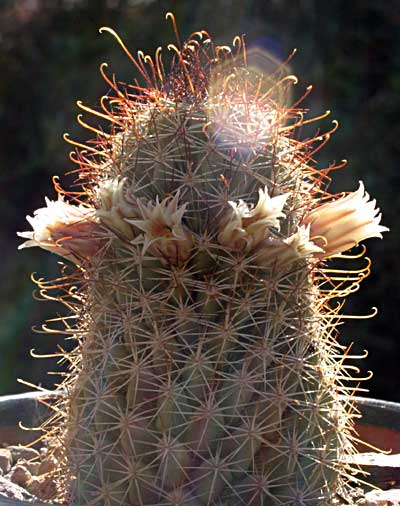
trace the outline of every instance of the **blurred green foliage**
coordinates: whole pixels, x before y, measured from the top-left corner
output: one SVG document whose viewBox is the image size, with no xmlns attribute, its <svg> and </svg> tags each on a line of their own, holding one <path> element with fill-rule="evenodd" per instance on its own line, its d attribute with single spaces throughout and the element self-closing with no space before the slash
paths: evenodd
<svg viewBox="0 0 400 506">
<path fill-rule="evenodd" d="M 258 48 L 282 61 L 296 46 L 300 53 L 290 62 L 293 72 L 300 77 L 299 96 L 310 82 L 315 90 L 306 103 L 314 115 L 330 108 L 342 126 L 318 158 L 321 167 L 344 158 L 349 158 L 349 167 L 337 173 L 333 188 L 337 191 L 357 189 L 359 178 L 363 180 L 384 211 L 383 223 L 391 228 L 384 241 L 372 240 L 368 243 L 369 254 L 374 261 L 372 275 L 344 307 L 347 313 L 368 314 L 376 304 L 381 312 L 374 320 L 349 320 L 341 329 L 344 345 L 354 341 L 353 353 L 370 350 L 370 356 L 362 365 L 363 373 L 369 368 L 376 373 L 368 385 L 371 396 L 400 401 L 399 363 L 400 357 L 399 333 L 400 238 L 398 217 L 400 209 L 399 137 L 400 109 L 400 5 L 392 0 L 331 0 L 325 3 L 318 0 L 112 0 L 3 0 L 0 5 L 0 210 L 2 221 L 0 230 L 1 250 L 0 275 L 0 394 L 17 392 L 27 389 L 15 380 L 19 377 L 48 387 L 59 380 L 58 376 L 49 376 L 45 371 L 59 368 L 55 359 L 37 360 L 28 356 L 30 348 L 44 354 L 57 350 L 56 345 L 68 347 L 62 336 L 38 334 L 31 331 L 31 326 L 39 327 L 46 319 L 55 317 L 62 310 L 51 303 L 40 303 L 32 298 L 33 285 L 28 278 L 32 271 L 40 277 L 52 278 L 58 275 L 57 258 L 41 251 L 31 250 L 17 253 L 16 231 L 29 229 L 24 217 L 43 205 L 43 196 L 55 197 L 50 178 L 55 174 L 61 175 L 72 168 L 68 158 L 69 147 L 61 139 L 66 130 L 77 140 L 85 140 L 88 134 L 74 122 L 77 98 L 92 106 L 108 89 L 96 70 L 106 60 L 122 82 L 135 78 L 135 71 L 114 40 L 97 32 L 103 24 L 114 28 L 133 51 L 141 49 L 148 53 L 174 40 L 170 23 L 164 21 L 165 13 L 171 9 L 175 14 L 183 36 L 204 27 L 221 43 L 229 43 L 235 34 L 246 34 L 248 48 Z M 63 179 L 64 186 L 72 181 L 68 177 Z"/>
</svg>

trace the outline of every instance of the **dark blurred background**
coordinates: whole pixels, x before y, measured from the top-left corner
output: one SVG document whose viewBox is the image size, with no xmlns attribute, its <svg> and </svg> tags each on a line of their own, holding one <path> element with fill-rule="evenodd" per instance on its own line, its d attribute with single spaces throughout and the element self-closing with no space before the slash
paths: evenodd
<svg viewBox="0 0 400 506">
<path fill-rule="evenodd" d="M 98 73 L 98 66 L 105 60 L 122 80 L 130 80 L 136 74 L 112 37 L 97 34 L 103 24 L 114 28 L 134 53 L 138 48 L 150 53 L 174 40 L 170 23 L 164 20 L 167 10 L 174 12 L 183 37 L 198 29 L 207 29 L 219 43 L 230 43 L 235 34 L 246 34 L 248 47 L 257 47 L 281 61 L 296 47 L 300 51 L 290 64 L 293 72 L 299 76 L 298 95 L 312 82 L 314 90 L 306 105 L 316 114 L 330 108 L 341 127 L 318 157 L 320 168 L 347 157 L 349 166 L 336 173 L 335 191 L 355 190 L 361 178 L 383 210 L 383 224 L 392 228 L 383 241 L 373 239 L 367 242 L 368 254 L 374 261 L 371 275 L 345 306 L 345 313 L 361 315 L 370 313 L 373 305 L 379 308 L 378 316 L 371 320 L 347 320 L 340 330 L 343 344 L 354 342 L 353 353 L 369 350 L 369 356 L 361 365 L 363 375 L 374 370 L 374 377 L 368 384 L 371 396 L 400 402 L 400 337 L 400 236 L 399 232 L 400 196 L 399 147 L 400 127 L 400 6 L 397 1 L 353 0 L 134 0 L 0 0 L 0 259 L 0 394 L 23 392 L 28 388 L 16 382 L 20 378 L 48 387 L 60 378 L 45 373 L 58 368 L 55 359 L 33 359 L 28 353 L 32 349 L 45 355 L 63 344 L 63 336 L 38 334 L 30 329 L 59 314 L 59 306 L 35 301 L 30 274 L 35 271 L 37 277 L 54 278 L 58 273 L 57 257 L 36 249 L 18 252 L 16 232 L 29 229 L 25 216 L 44 204 L 44 196 L 55 198 L 50 178 L 73 168 L 67 157 L 71 148 L 61 138 L 67 130 L 73 139 L 86 140 L 87 134 L 75 121 L 77 98 L 92 106 L 108 90 Z"/>
</svg>

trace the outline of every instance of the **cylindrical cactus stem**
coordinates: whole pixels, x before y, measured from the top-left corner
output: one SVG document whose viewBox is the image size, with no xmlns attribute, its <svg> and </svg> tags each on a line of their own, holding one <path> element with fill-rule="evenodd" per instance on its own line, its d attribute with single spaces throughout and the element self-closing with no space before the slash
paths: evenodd
<svg viewBox="0 0 400 506">
<path fill-rule="evenodd" d="M 113 126 L 111 133 L 100 133 L 94 148 L 90 143 L 87 152 L 79 149 L 76 157 L 87 198 L 78 207 L 61 199 L 29 218 L 34 230 L 22 234 L 28 246 L 39 245 L 74 262 L 81 289 L 68 295 L 78 298 L 77 348 L 66 356 L 72 365 L 56 423 L 47 434 L 61 458 L 58 500 L 69 498 L 69 506 L 327 506 L 335 504 L 338 491 L 346 499 L 351 468 L 344 460 L 352 451 L 351 391 L 342 385 L 345 356 L 336 340 L 335 324 L 341 319 L 337 309 L 329 307 L 329 301 L 353 292 L 370 269 L 356 269 L 357 281 L 351 272 L 326 269 L 324 261 L 369 237 L 381 236 L 380 215 L 363 188 L 342 198 L 328 193 L 326 185 L 330 168 L 317 170 L 313 155 L 330 133 L 302 141 L 297 138 L 298 127 L 313 121 L 304 119 L 304 111 L 281 101 L 296 81 L 294 77 L 265 76 L 248 65 L 244 41 L 236 37 L 232 48 L 215 46 L 206 32 L 196 32 L 181 46 L 170 45 L 175 54 L 168 73 L 159 55 L 134 58 L 116 34 L 112 32 L 141 73 L 144 84 L 136 83 L 123 91 L 106 76 L 115 96 L 103 98 L 101 118 L 108 117 Z"/>
</svg>

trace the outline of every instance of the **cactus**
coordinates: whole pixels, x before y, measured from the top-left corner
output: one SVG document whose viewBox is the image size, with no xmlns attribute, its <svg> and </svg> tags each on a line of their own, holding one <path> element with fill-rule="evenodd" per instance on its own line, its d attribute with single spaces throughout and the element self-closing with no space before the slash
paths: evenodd
<svg viewBox="0 0 400 506">
<path fill-rule="evenodd" d="M 337 324 L 344 317 L 331 302 L 356 290 L 369 272 L 370 264 L 352 271 L 328 268 L 326 260 L 332 257 L 361 258 L 363 253 L 341 254 L 367 237 L 381 236 L 380 214 L 362 187 L 346 196 L 330 195 L 327 189 L 334 166 L 318 170 L 313 155 L 327 141 L 332 131 L 299 141 L 299 128 L 320 118 L 306 119 L 300 103 L 286 104 L 297 78 L 282 74 L 282 67 L 266 77 L 247 63 L 244 40 L 236 36 L 231 47 L 216 47 L 206 31 L 196 32 L 182 45 L 171 15 L 177 37 L 169 70 L 165 70 L 159 49 L 153 58 L 140 52 L 136 59 L 111 29 L 102 29 L 113 34 L 133 63 L 140 76 L 134 84 L 123 87 L 107 76 L 104 64 L 100 70 L 112 90 L 95 110 L 78 103 L 83 110 L 111 123 L 108 133 L 79 121 L 97 134 L 95 140 L 84 146 L 67 138 L 76 148 L 71 155 L 82 191 L 65 191 L 57 183 L 58 199 L 28 218 L 34 231 L 19 234 L 28 240 L 21 246 L 41 246 L 69 260 L 56 282 L 38 281 L 43 293 L 59 299 L 72 313 L 64 319 L 66 333 L 77 345 L 63 357 L 70 365 L 53 418 L 42 427 L 60 463 L 57 470 L 58 498 L 76 506 L 267 506 L 332 504 L 349 499 L 349 481 L 357 480 L 356 471 L 345 459 L 354 452 L 353 367 L 345 364 L 349 353 L 337 340 Z"/>
</svg>

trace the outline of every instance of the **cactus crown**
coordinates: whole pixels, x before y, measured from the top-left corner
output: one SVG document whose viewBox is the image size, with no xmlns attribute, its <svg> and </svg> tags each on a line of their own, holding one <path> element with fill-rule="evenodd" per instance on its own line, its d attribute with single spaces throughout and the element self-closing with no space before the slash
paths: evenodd
<svg viewBox="0 0 400 506">
<path fill-rule="evenodd" d="M 140 52 L 135 59 L 112 29 L 103 29 L 113 34 L 135 66 L 142 82 L 122 87 L 100 70 L 112 90 L 95 110 L 78 103 L 84 111 L 111 122 L 110 133 L 79 122 L 96 133 L 96 139 L 85 146 L 67 138 L 76 148 L 71 155 L 83 192 L 66 192 L 56 185 L 60 198 L 52 215 L 41 209 L 30 219 L 35 232 L 24 232 L 25 246 L 40 245 L 76 263 L 74 272 L 53 282 L 38 281 L 43 292 L 62 291 L 57 297 L 77 316 L 76 326 L 66 317 L 66 332 L 76 340 L 75 351 L 65 354 L 70 372 L 61 386 L 65 393 L 55 408 L 55 416 L 43 428 L 59 460 L 59 498 L 70 497 L 71 504 L 82 506 L 101 504 L 109 506 L 286 505 L 333 504 L 338 496 L 348 497 L 348 482 L 356 472 L 345 460 L 354 450 L 352 392 L 358 391 L 345 360 L 350 354 L 337 340 L 336 324 L 345 316 L 329 303 L 358 289 L 360 283 L 369 273 L 370 263 L 351 272 L 326 268 L 323 260 L 344 251 L 365 238 L 381 235 L 380 216 L 361 185 L 359 191 L 344 198 L 328 194 L 329 174 L 338 167 L 318 169 L 313 157 L 335 130 L 301 141 L 296 137 L 300 127 L 321 118 L 306 119 L 300 104 L 308 93 L 290 107 L 286 104 L 296 77 L 282 74 L 282 66 L 266 77 L 249 65 L 243 38 L 235 37 L 232 47 L 216 46 L 206 31 L 195 32 L 181 45 L 174 18 L 170 13 L 178 43 L 167 46 L 174 54 L 167 73 L 158 48 L 153 58 Z M 76 206 L 64 200 L 65 196 L 80 204 Z"/>
</svg>

